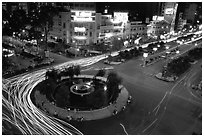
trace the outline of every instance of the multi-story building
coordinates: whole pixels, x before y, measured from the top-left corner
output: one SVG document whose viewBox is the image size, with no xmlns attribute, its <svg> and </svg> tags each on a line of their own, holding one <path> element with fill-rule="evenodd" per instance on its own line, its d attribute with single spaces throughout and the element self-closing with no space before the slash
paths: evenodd
<svg viewBox="0 0 204 137">
<path fill-rule="evenodd" d="M 67 43 L 71 42 L 70 41 L 70 32 L 71 14 L 70 12 L 60 12 L 58 16 L 54 16 L 53 19 L 53 25 L 50 31 L 49 30 L 49 34 L 48 34 L 50 39 L 52 39 L 57 40 L 57 39 Z"/>
<path fill-rule="evenodd" d="M 2 9 L 3 9 L 11 13 L 15 10 L 18 9 L 26 10 L 25 11 L 27 14 L 28 10 L 28 3 L 26 2 L 3 2 L 2 5 Z"/>
<path fill-rule="evenodd" d="M 96 22 L 97 26 L 97 42 L 95 43 L 99 43 L 104 41 L 105 39 L 110 37 L 113 36 L 113 32 L 114 28 L 113 30 L 114 26 L 112 20 L 112 15 L 104 15 L 100 13 L 97 13 L 97 18 Z"/>
<path fill-rule="evenodd" d="M 177 11 L 178 3 L 174 2 L 161 2 L 159 3 L 158 4 L 157 9 L 158 13 L 157 11 L 157 16 L 162 16 L 164 17 L 164 21 L 165 19 L 171 26 L 170 25 L 170 30 L 168 31 L 173 32 L 174 30 L 176 15 Z"/>
<path fill-rule="evenodd" d="M 96 42 L 95 38 L 96 33 L 95 28 L 96 30 L 95 19 L 96 15 L 95 8 L 95 4 L 93 3 L 55 3 L 57 7 L 63 6 L 68 10 L 65 12 L 59 12 L 59 15 L 55 16 L 53 19 L 54 24 L 50 32 L 49 33 L 50 38 L 53 39 L 59 39 L 65 42 L 66 43 L 70 43 L 74 45 L 88 45 Z"/>
<path fill-rule="evenodd" d="M 181 25 L 184 21 L 185 26 L 190 28 L 190 26 L 194 26 L 202 24 L 202 3 L 200 2 L 180 2 L 178 6 L 178 13 L 176 19 L 176 24 L 175 29 L 179 31 L 181 28 L 180 24 Z"/>
<path fill-rule="evenodd" d="M 189 3 L 185 5 L 185 10 L 183 14 L 185 15 L 183 15 L 184 17 L 187 21 L 187 23 L 193 24 L 195 21 L 195 16 L 197 13 L 196 14 L 197 4 L 193 3 Z"/>
<path fill-rule="evenodd" d="M 60 39 L 66 43 L 70 43 L 73 45 L 89 45 L 95 43 L 100 43 L 104 41 L 106 39 L 116 35 L 123 35 L 125 30 L 125 26 L 127 25 L 128 17 L 128 13 L 126 12 L 114 12 L 114 16 L 110 15 L 105 15 L 100 13 L 96 13 L 95 10 L 89 9 L 83 9 L 79 7 L 75 9 L 72 9 L 76 7 L 71 7 L 73 8 L 65 12 L 60 12 L 59 15 L 55 16 L 53 20 L 54 22 L 52 29 L 49 33 L 50 38 L 55 39 Z"/>
<path fill-rule="evenodd" d="M 176 28 L 177 31 L 181 31 L 183 29 L 187 22 L 187 20 L 183 19 L 183 13 L 182 12 L 180 13 L 179 14 L 177 23 Z"/>
<path fill-rule="evenodd" d="M 147 24 L 148 29 L 147 30 L 147 34 L 148 36 L 152 36 L 156 38 L 158 38 L 159 36 L 159 39 L 161 35 L 163 35 L 169 32 L 170 32 L 170 27 L 171 25 L 165 20 L 153 20 L 153 22 L 152 20 L 148 26 Z"/>
<path fill-rule="evenodd" d="M 142 36 L 146 36 L 147 34 L 147 25 L 143 23 L 141 22 L 143 21 L 135 21 L 133 22 L 128 22 L 128 26 L 127 24 L 125 33 L 126 35 L 131 37 L 132 36 L 138 37 Z"/>
</svg>

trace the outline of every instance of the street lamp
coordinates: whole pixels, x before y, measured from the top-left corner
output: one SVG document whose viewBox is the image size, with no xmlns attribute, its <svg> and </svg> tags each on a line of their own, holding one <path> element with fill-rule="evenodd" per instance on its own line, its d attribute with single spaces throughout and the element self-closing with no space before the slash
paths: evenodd
<svg viewBox="0 0 204 137">
<path fill-rule="evenodd" d="M 146 63 L 146 58 L 148 57 L 148 53 L 143 53 L 144 60 L 144 64 L 143 67 L 145 67 Z"/>
<path fill-rule="evenodd" d="M 176 54 L 179 54 L 181 52 L 178 50 L 177 49 Z"/>
<path fill-rule="evenodd" d="M 157 49 L 157 48 L 153 48 L 153 49 L 156 53 Z"/>
</svg>

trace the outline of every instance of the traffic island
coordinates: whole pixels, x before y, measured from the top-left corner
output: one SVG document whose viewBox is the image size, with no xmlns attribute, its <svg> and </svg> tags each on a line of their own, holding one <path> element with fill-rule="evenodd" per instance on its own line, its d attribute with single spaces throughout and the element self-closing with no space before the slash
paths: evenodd
<svg viewBox="0 0 204 137">
<path fill-rule="evenodd" d="M 155 75 L 155 77 L 161 80 L 168 82 L 173 82 L 179 78 L 176 76 L 170 76 L 172 77 L 168 76 L 165 77 L 161 74 L 163 73 L 159 73 Z"/>
<path fill-rule="evenodd" d="M 120 111 L 125 109 L 127 105 L 131 102 L 131 97 L 127 90 L 121 83 L 118 87 L 119 91 L 117 95 L 108 93 L 117 93 L 115 92 L 108 91 L 106 83 L 108 78 L 100 77 L 96 77 L 89 75 L 81 75 L 75 77 L 70 81 L 70 77 L 62 77 L 60 82 L 54 91 L 53 96 L 54 99 L 51 101 L 46 95 L 42 93 L 40 88 L 34 91 L 35 105 L 40 109 L 52 116 L 59 118 L 63 120 L 68 121 L 72 120 L 79 121 L 95 120 L 110 117 L 119 113 Z M 61 97 L 63 96 L 65 91 L 67 91 L 65 97 Z"/>
</svg>

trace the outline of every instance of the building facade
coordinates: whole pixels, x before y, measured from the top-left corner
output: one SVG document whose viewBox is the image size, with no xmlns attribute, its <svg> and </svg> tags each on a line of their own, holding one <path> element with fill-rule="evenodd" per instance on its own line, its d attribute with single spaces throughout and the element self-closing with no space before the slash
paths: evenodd
<svg viewBox="0 0 204 137">
<path fill-rule="evenodd" d="M 138 37 L 142 36 L 146 36 L 147 34 L 147 25 L 142 23 L 142 21 L 135 21 L 133 22 L 128 22 L 128 24 L 126 28 L 126 32 L 125 30 L 126 35 L 131 36 L 129 37 L 133 36 Z"/>
<path fill-rule="evenodd" d="M 171 24 L 165 20 L 153 20 L 155 21 L 151 21 L 149 25 L 147 27 L 147 35 L 150 36 L 157 38 L 160 38 L 160 36 L 170 32 L 170 30 Z"/>
<path fill-rule="evenodd" d="M 114 12 L 114 16 L 110 15 L 105 15 L 101 13 L 96 13 L 96 11 L 91 9 L 82 10 L 81 8 L 77 8 L 75 9 L 71 9 L 68 11 L 64 12 L 60 12 L 59 15 L 55 16 L 53 19 L 54 24 L 53 25 L 51 30 L 49 33 L 49 38 L 54 40 L 59 39 L 64 42 L 76 46 L 80 46 L 94 44 L 103 42 L 107 39 L 113 36 L 119 35 L 123 35 L 128 21 L 128 12 Z"/>
<path fill-rule="evenodd" d="M 58 39 L 66 43 L 70 43 L 70 44 L 79 46 L 82 45 L 88 45 L 95 42 L 96 33 L 95 28 L 96 30 L 95 19 L 96 15 L 95 8 L 95 3 L 88 3 L 83 2 L 85 3 L 55 3 L 56 5 L 54 6 L 58 7 L 62 6 L 68 10 L 65 12 L 59 12 L 59 14 L 52 19 L 54 23 L 50 32 L 49 33 L 49 38 L 54 40 Z"/>
</svg>

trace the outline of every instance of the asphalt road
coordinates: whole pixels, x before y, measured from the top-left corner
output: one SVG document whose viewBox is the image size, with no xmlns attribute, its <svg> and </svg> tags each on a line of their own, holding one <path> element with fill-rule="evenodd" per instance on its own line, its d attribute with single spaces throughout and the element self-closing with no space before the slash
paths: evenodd
<svg viewBox="0 0 204 137">
<path fill-rule="evenodd" d="M 193 95 L 185 93 L 185 85 L 182 85 L 182 80 L 186 78 L 185 73 L 176 83 L 169 83 L 161 81 L 155 78 L 154 75 L 160 72 L 161 67 L 165 65 L 165 60 L 162 60 L 150 66 L 144 68 L 139 65 L 143 62 L 142 57 L 130 60 L 118 66 L 114 66 L 114 70 L 123 78 L 123 84 L 133 97 L 133 102 L 128 106 L 126 110 L 113 117 L 101 120 L 77 123 L 79 122 L 72 122 L 71 124 L 81 131 L 84 134 L 112 135 L 133 134 L 191 134 L 194 130 L 193 125 L 198 130 L 202 129 L 198 120 L 196 123 L 197 117 L 193 112 L 193 117 L 190 115 L 192 111 L 199 112 L 201 104 L 193 99 Z M 13 83 L 17 84 L 16 90 L 15 103 L 18 106 L 12 106 L 11 112 L 15 110 L 16 112 L 14 116 L 16 119 L 16 114 L 19 114 L 14 124 L 19 122 L 17 119 L 21 119 L 27 127 L 20 127 L 24 129 L 29 128 L 28 134 L 33 133 L 63 133 L 67 133 L 60 125 L 52 130 L 45 128 L 43 124 L 47 124 L 51 127 L 57 123 L 52 118 L 44 116 L 31 102 L 29 96 L 30 92 L 37 82 L 42 80 L 45 70 L 32 73 L 20 78 L 13 79 Z M 111 66 L 105 65 L 100 62 L 85 68 L 89 71 L 81 71 L 84 73 L 95 74 L 97 69 L 101 67 L 109 67 L 108 71 L 111 71 Z M 93 58 L 84 62 L 84 60 L 80 60 L 77 62 L 83 64 L 93 61 Z M 35 129 L 30 126 L 33 124 L 32 118 L 38 122 Z M 3 101 L 8 108 L 10 107 L 10 103 L 3 99 Z M 38 131 L 39 124 L 43 126 L 39 127 L 46 130 L 44 131 Z M 22 115 L 19 110 L 23 111 L 24 115 Z M 28 124 L 23 120 L 29 120 Z M 173 120 L 178 123 L 174 125 Z M 187 46 L 188 50 L 191 46 Z M 10 86 L 6 86 L 5 90 Z M 172 123 L 168 121 L 172 119 Z M 26 108 L 30 111 L 25 111 Z M 192 72 L 197 71 L 193 69 Z M 192 108 L 199 108 L 195 110 Z"/>
<path fill-rule="evenodd" d="M 143 62 L 141 58 L 137 58 L 128 61 L 118 66 L 114 66 L 114 70 L 107 70 L 110 71 L 116 71 L 123 79 L 123 84 L 127 89 L 133 97 L 133 101 L 131 105 L 123 112 L 119 113 L 116 117 L 113 117 L 97 121 L 93 121 L 81 123 L 71 123 L 76 127 L 85 134 L 97 134 L 101 135 L 105 134 L 112 135 L 126 134 L 126 132 L 133 135 L 138 134 L 151 134 L 174 135 L 184 135 L 191 134 L 194 132 L 201 133 L 202 126 L 202 122 L 198 118 L 201 113 L 201 102 L 193 96 L 190 93 L 187 89 L 186 81 L 191 75 L 191 73 L 197 72 L 200 65 L 201 61 L 194 66 L 194 65 L 174 83 L 169 83 L 161 81 L 155 78 L 154 75 L 160 72 L 161 67 L 166 64 L 166 60 L 162 60 L 150 66 L 144 68 L 139 65 Z M 89 71 L 83 73 L 95 74 L 94 68 L 103 67 L 107 67 L 107 65 L 104 66 L 101 62 L 91 65 Z M 186 51 L 192 48 L 195 45 L 189 44 L 190 45 L 185 45 L 180 48 L 181 54 Z M 124 128 L 120 125 L 122 124 Z"/>
</svg>

